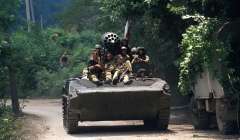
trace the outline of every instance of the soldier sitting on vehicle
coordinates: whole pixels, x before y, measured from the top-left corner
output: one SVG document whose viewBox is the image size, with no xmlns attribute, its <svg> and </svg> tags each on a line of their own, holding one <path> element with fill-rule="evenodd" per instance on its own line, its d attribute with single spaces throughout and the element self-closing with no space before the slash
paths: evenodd
<svg viewBox="0 0 240 140">
<path fill-rule="evenodd" d="M 150 60 L 149 56 L 146 54 L 146 52 L 145 48 L 141 47 L 138 47 L 137 50 L 137 54 L 133 55 L 135 56 L 132 61 L 132 64 L 149 64 Z M 135 49 L 134 50 L 135 52 Z"/>
<path fill-rule="evenodd" d="M 138 50 L 138 58 L 137 63 L 142 63 L 149 64 L 150 60 L 149 56 L 146 54 L 146 51 L 144 47 L 139 47 Z"/>
<path fill-rule="evenodd" d="M 136 54 L 132 61 L 133 69 L 135 73 L 148 73 L 149 66 L 150 60 L 149 56 L 146 53 L 146 52 L 145 48 L 141 47 L 138 47 L 137 50 L 137 56 Z"/>
<path fill-rule="evenodd" d="M 100 64 L 97 53 L 95 52 L 97 51 L 93 51 L 91 55 L 90 62 L 89 60 L 88 67 L 88 76 L 89 80 L 90 80 L 95 83 L 95 84 L 100 85 L 102 84 L 100 80 L 99 79 L 102 75 L 103 69 L 101 65 Z"/>
<path fill-rule="evenodd" d="M 124 84 L 129 84 L 131 83 L 131 79 L 130 81 L 129 75 L 132 71 L 131 67 L 131 63 L 129 66 L 129 62 L 128 64 L 126 60 L 125 62 L 124 59 L 122 55 L 118 55 L 116 59 L 116 64 L 115 71 L 113 77 L 113 85 L 116 85 L 118 82 L 123 81 Z"/>
<path fill-rule="evenodd" d="M 125 61 L 130 60 L 130 55 L 129 57 L 127 47 L 123 46 L 121 48 L 121 54 Z"/>
<path fill-rule="evenodd" d="M 82 78 L 81 79 L 89 80 L 88 75 L 88 68 L 84 68 L 82 72 Z"/>
<path fill-rule="evenodd" d="M 99 64 L 100 64 L 101 58 L 101 49 L 102 51 L 101 45 L 97 44 L 95 46 L 95 50 Z"/>
<path fill-rule="evenodd" d="M 121 48 L 121 55 L 123 58 L 123 59 L 127 66 L 130 71 L 131 74 L 132 72 L 132 65 L 130 59 L 131 61 L 131 57 L 128 55 L 127 51 L 127 47 L 123 46 Z"/>
<path fill-rule="evenodd" d="M 131 50 L 131 64 L 133 64 L 135 60 L 135 58 L 136 60 L 138 56 L 137 52 L 137 48 L 135 47 L 134 46 Z"/>
<path fill-rule="evenodd" d="M 112 77 L 115 67 L 114 66 L 115 64 L 114 63 L 113 56 L 109 51 L 106 56 L 105 68 L 104 66 L 105 70 L 105 82 L 106 84 L 110 84 L 112 81 L 112 79 L 113 75 Z"/>
</svg>

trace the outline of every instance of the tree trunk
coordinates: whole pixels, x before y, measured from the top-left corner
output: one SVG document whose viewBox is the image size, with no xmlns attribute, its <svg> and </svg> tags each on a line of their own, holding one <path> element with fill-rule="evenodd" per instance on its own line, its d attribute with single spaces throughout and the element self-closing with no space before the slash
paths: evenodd
<svg viewBox="0 0 240 140">
<path fill-rule="evenodd" d="M 17 91 L 16 75 L 14 70 L 11 65 L 10 67 L 9 65 L 9 80 L 10 90 L 12 105 L 13 112 L 16 116 L 20 116 L 21 114 L 19 103 L 19 101 Z"/>
<path fill-rule="evenodd" d="M 35 13 L 34 9 L 33 0 L 28 1 L 30 2 L 30 6 L 31 16 L 32 22 L 35 23 Z"/>
<path fill-rule="evenodd" d="M 28 32 L 32 31 L 31 30 L 31 24 L 30 26 L 31 22 L 31 18 L 30 5 L 30 1 L 29 0 L 25 0 L 26 10 L 27 23 L 28 27 Z"/>
</svg>

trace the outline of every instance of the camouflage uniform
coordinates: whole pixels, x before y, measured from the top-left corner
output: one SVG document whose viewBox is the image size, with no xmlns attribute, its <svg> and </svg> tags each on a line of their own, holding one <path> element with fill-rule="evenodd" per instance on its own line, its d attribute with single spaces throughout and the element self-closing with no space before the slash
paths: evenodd
<svg viewBox="0 0 240 140">
<path fill-rule="evenodd" d="M 135 56 L 132 61 L 133 67 L 133 69 L 134 73 L 138 73 L 139 70 L 143 71 L 141 70 L 143 70 L 148 73 L 149 69 L 149 67 L 150 59 L 148 55 L 146 55 L 146 52 L 144 48 L 140 47 L 138 48 L 138 52 Z M 140 52 L 141 50 L 141 54 Z"/>
<path fill-rule="evenodd" d="M 122 46 L 121 49 L 121 54 L 124 60 L 125 61 L 130 60 L 130 56 L 128 54 L 128 48 L 124 46 Z"/>
<path fill-rule="evenodd" d="M 88 68 L 84 68 L 82 74 L 82 79 L 84 79 L 89 80 L 88 75 Z"/>
<path fill-rule="evenodd" d="M 97 84 L 101 84 L 100 83 L 99 77 L 100 78 L 102 73 L 102 69 L 100 65 L 99 65 L 97 61 L 93 60 L 91 60 L 89 61 L 88 70 L 88 76 L 89 80 L 90 80 Z"/>
<path fill-rule="evenodd" d="M 123 80 L 124 85 L 125 84 L 129 84 L 130 81 L 131 83 L 130 77 L 129 79 L 129 75 L 132 71 L 132 67 L 130 61 L 125 61 L 124 63 L 124 60 L 122 56 L 120 57 L 122 58 L 120 58 L 123 63 L 119 63 L 119 61 L 115 68 L 115 71 L 113 77 L 113 84 L 115 84 L 119 81 Z"/>
<path fill-rule="evenodd" d="M 114 61 L 113 60 L 108 62 L 105 64 L 105 78 L 106 82 L 112 81 L 112 74 L 115 68 L 114 65 Z"/>
<path fill-rule="evenodd" d="M 138 55 L 138 62 L 136 63 L 142 63 L 149 64 L 150 60 L 149 56 L 147 55 L 141 55 L 143 56 Z"/>
<path fill-rule="evenodd" d="M 103 63 L 101 61 L 101 48 L 102 50 L 101 45 L 97 44 L 96 45 L 94 50 L 97 56 L 97 60 L 99 64 Z"/>
<path fill-rule="evenodd" d="M 91 55 L 90 62 L 89 60 L 88 67 L 88 76 L 89 80 L 90 80 L 95 83 L 95 84 L 100 85 L 101 83 L 99 79 L 102 75 L 103 71 L 103 67 L 102 66 L 99 58 L 99 54 L 96 49 L 94 49 Z"/>
<path fill-rule="evenodd" d="M 145 54 L 147 53 L 146 52 L 145 48 L 141 47 L 138 48 L 138 53 L 136 55 L 137 58 L 136 59 L 134 62 L 135 63 L 142 63 L 149 64 L 150 60 L 149 56 Z M 142 54 L 139 52 L 142 51 Z"/>
<path fill-rule="evenodd" d="M 127 53 L 127 47 L 123 46 L 121 49 L 122 49 L 122 53 L 121 56 L 123 57 L 123 61 L 124 61 L 126 66 L 130 73 L 132 72 L 132 68 L 131 61 L 130 62 L 131 58 Z M 123 52 L 124 51 L 126 52 Z"/>
<path fill-rule="evenodd" d="M 106 84 L 110 84 L 112 80 L 112 74 L 115 68 L 114 66 L 113 55 L 109 52 L 108 51 L 105 57 L 105 61 L 104 64 L 103 68 L 104 66 L 105 82 Z"/>
<path fill-rule="evenodd" d="M 138 55 L 137 54 L 137 48 L 135 47 L 134 46 L 131 50 L 131 60 L 130 58 L 131 62 L 131 64 Z"/>
</svg>

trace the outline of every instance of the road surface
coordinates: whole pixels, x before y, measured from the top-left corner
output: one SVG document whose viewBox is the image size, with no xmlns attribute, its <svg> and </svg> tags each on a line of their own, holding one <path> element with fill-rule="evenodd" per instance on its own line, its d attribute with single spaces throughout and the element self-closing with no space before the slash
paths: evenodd
<svg viewBox="0 0 240 140">
<path fill-rule="evenodd" d="M 209 140 L 230 139 L 234 140 L 240 138 L 240 136 L 226 136 L 220 135 L 216 129 L 205 131 L 195 131 L 190 123 L 190 114 L 186 111 L 172 111 L 171 115 L 171 119 L 168 131 L 163 132 L 159 132 L 154 130 L 150 130 L 144 127 L 141 121 L 128 121 L 106 122 L 87 122 L 79 124 L 79 133 L 74 135 L 68 135 L 64 130 L 62 123 L 62 119 L 61 100 L 41 99 L 43 100 L 30 100 L 26 102 L 23 110 L 26 115 L 24 118 L 24 124 L 25 138 L 33 140 L 92 140 L 156 140 Z"/>
</svg>

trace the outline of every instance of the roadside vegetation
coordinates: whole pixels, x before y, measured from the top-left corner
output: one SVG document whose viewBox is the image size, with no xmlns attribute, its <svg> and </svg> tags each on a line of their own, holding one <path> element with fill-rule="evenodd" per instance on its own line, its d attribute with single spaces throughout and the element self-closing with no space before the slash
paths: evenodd
<svg viewBox="0 0 240 140">
<path fill-rule="evenodd" d="M 195 23 L 187 28 L 186 32 L 182 35 L 181 48 L 182 54 L 179 63 L 180 74 L 179 81 L 179 91 L 184 95 L 189 94 L 192 86 L 196 80 L 196 76 L 201 73 L 206 69 L 220 82 L 223 87 L 226 94 L 239 99 L 239 94 L 240 75 L 238 63 L 239 59 L 238 52 L 239 54 L 239 43 L 238 39 L 239 29 L 235 24 L 239 24 L 239 12 L 236 6 L 240 3 L 238 1 L 195 1 L 196 6 L 188 6 L 186 10 L 192 12 L 185 12 L 188 14 L 183 16 L 185 17 L 183 18 L 195 20 Z M 227 27 L 229 24 L 231 28 Z M 197 6 L 197 2 L 200 4 Z"/>
<path fill-rule="evenodd" d="M 19 135 L 17 131 L 20 127 L 21 126 L 18 126 L 16 122 L 17 122 L 15 118 L 14 119 L 13 115 L 11 111 L 11 108 L 8 106 L 2 106 L 2 103 L 0 106 L 0 135 L 1 133 L 0 138 L 0 140 L 18 140 L 18 138 L 17 138 Z"/>
</svg>

